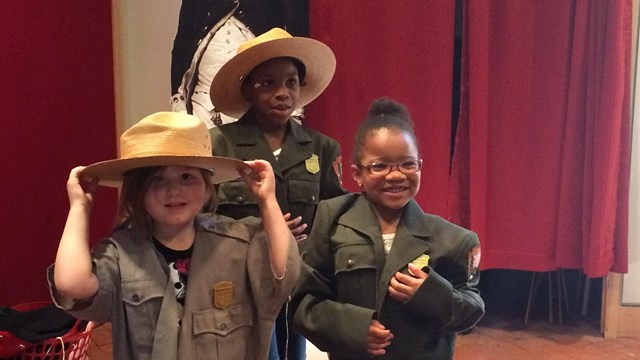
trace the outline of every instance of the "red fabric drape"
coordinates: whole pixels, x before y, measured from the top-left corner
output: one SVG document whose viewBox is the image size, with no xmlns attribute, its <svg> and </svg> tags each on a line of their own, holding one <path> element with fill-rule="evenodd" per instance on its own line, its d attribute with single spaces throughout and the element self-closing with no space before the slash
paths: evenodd
<svg viewBox="0 0 640 360">
<path fill-rule="evenodd" d="M 478 232 L 483 245 L 482 269 L 501 268 L 537 271 L 546 271 L 558 268 L 582 268 L 589 277 L 604 276 L 608 271 L 627 272 L 627 231 L 630 139 L 629 78 L 631 11 L 630 1 L 475 0 L 465 2 L 465 37 L 463 49 L 463 86 L 460 118 L 453 165 L 449 207 L 453 219 Z"/>
<path fill-rule="evenodd" d="M 455 2 L 449 0 L 427 1 L 410 1 L 401 6 L 389 1 L 345 1 L 311 0 L 310 5 L 311 36 L 329 45 L 335 53 L 337 60 L 337 70 L 332 82 L 324 93 L 307 107 L 305 124 L 339 140 L 342 149 L 344 172 L 343 181 L 348 190 L 357 190 L 349 169 L 352 159 L 353 140 L 357 129 L 372 101 L 380 96 L 388 96 L 407 105 L 415 122 L 421 155 L 424 159 L 423 181 L 417 200 L 426 211 L 444 215 L 446 210 L 450 152 L 452 75 Z"/>
<path fill-rule="evenodd" d="M 54 262 L 57 248 L 69 207 L 65 185 L 70 170 L 74 166 L 116 157 L 114 110 L 112 49 L 110 3 L 101 1 L 81 2 L 64 0 L 52 2 L 0 1 L 0 33 L 4 34 L 0 59 L 1 102 L 3 111 L 0 135 L 0 152 L 2 159 L 0 200 L 0 257 L 2 264 L 0 275 L 0 305 L 8 306 L 26 302 L 50 299 L 45 273 L 45 268 Z M 100 189 L 92 213 L 92 239 L 96 240 L 104 236 L 113 226 L 118 192 L 112 189 Z"/>
</svg>

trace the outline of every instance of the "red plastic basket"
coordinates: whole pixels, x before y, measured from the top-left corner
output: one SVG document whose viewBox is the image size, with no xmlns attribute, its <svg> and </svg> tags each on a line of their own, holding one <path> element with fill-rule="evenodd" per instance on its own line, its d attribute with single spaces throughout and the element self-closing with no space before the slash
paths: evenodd
<svg viewBox="0 0 640 360">
<path fill-rule="evenodd" d="M 34 344 L 25 341 L 8 332 L 0 332 L 0 359 L 13 360 L 84 360 L 89 359 L 88 353 L 88 349 L 90 345 L 92 332 L 95 324 L 93 322 L 89 322 L 78 320 L 66 334 L 56 338 L 50 338 Z M 33 302 L 17 305 L 12 307 L 13 309 L 24 312 L 40 308 L 52 304 L 49 302 Z M 2 348 L 9 349 L 22 349 L 18 354 L 13 353 L 10 357 L 3 357 Z"/>
</svg>

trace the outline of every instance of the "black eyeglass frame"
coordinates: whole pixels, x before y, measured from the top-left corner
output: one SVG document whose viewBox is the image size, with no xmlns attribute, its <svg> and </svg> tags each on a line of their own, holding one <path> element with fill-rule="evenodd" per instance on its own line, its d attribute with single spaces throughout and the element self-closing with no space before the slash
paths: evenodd
<svg viewBox="0 0 640 360">
<path fill-rule="evenodd" d="M 390 174 L 393 168 L 397 168 L 399 172 L 403 174 L 408 175 L 416 173 L 420 171 L 422 167 L 423 159 L 417 159 L 415 160 L 409 160 L 398 163 L 391 164 L 380 162 L 373 162 L 367 165 L 359 164 L 358 163 L 358 167 L 363 168 L 367 170 L 369 174 L 376 176 L 385 176 Z M 417 168 L 413 169 L 402 168 L 406 164 L 417 164 Z M 384 166 L 384 168 L 377 172 L 371 169 L 380 166 Z"/>
</svg>

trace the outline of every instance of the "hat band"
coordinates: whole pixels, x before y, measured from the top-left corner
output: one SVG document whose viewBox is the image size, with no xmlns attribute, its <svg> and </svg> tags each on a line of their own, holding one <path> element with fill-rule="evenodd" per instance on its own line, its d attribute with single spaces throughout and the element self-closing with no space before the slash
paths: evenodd
<svg viewBox="0 0 640 360">
<path fill-rule="evenodd" d="M 121 159 L 156 156 L 192 156 L 203 157 L 212 156 L 211 144 L 210 141 L 204 142 L 200 142 L 193 138 L 178 136 L 167 137 L 156 134 L 152 134 L 141 136 L 138 134 L 134 141 L 128 141 L 128 139 L 123 139 L 121 146 Z"/>
</svg>

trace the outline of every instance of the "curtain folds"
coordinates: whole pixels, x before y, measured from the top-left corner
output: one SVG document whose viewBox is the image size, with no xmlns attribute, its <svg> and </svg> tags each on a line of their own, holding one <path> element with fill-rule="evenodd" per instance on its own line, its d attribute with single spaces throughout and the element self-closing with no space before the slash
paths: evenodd
<svg viewBox="0 0 640 360">
<path fill-rule="evenodd" d="M 631 0 L 611 1 L 571 1 L 539 0 L 533 1 L 475 0 L 465 2 L 461 107 L 450 181 L 448 210 L 453 220 L 478 232 L 483 245 L 482 269 L 499 268 L 536 271 L 546 271 L 561 268 L 581 268 L 591 277 L 605 276 L 609 271 L 627 272 L 627 234 L 630 144 L 629 92 L 630 88 Z"/>
<path fill-rule="evenodd" d="M 310 29 L 312 37 L 324 42 L 331 47 L 337 58 L 336 73 L 331 83 L 322 95 L 307 107 L 305 124 L 338 140 L 343 154 L 344 186 L 353 191 L 359 190 L 352 179 L 349 166 L 352 162 L 353 140 L 359 125 L 366 115 L 367 109 L 373 100 L 382 96 L 388 96 L 407 105 L 412 115 L 419 140 L 419 149 L 424 161 L 422 184 L 417 200 L 425 211 L 444 215 L 446 211 L 449 178 L 451 138 L 451 107 L 455 2 L 450 0 L 414 1 L 399 3 L 383 1 L 351 1 L 311 0 L 310 5 Z"/>
</svg>

